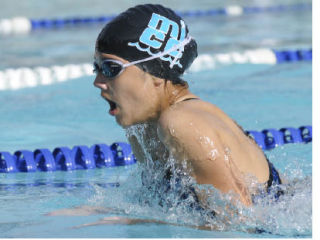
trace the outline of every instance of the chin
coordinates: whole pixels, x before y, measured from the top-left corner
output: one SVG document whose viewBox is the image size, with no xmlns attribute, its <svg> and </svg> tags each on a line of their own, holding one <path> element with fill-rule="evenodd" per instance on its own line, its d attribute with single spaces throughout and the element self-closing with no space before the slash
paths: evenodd
<svg viewBox="0 0 320 240">
<path fill-rule="evenodd" d="M 116 117 L 116 121 L 118 125 L 119 125 L 123 128 L 127 127 L 127 123 L 126 125 L 123 121 L 120 121 L 122 120 Z"/>
<path fill-rule="evenodd" d="M 150 121 L 150 119 L 145 119 L 141 120 L 137 119 L 129 119 L 131 120 L 122 118 L 119 116 L 115 118 L 117 119 L 116 120 L 118 124 L 119 125 L 123 128 L 125 129 L 129 127 L 134 125 L 146 123 Z"/>
<path fill-rule="evenodd" d="M 135 122 L 129 121 L 125 119 L 120 117 L 121 116 L 116 116 L 116 121 L 118 124 L 119 125 L 123 128 L 124 128 L 124 129 L 136 124 Z"/>
</svg>

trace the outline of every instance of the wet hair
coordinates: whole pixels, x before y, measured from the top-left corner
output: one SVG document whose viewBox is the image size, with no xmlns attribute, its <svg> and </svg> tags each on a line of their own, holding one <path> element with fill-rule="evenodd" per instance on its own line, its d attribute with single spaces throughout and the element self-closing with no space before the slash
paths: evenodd
<svg viewBox="0 0 320 240">
<path fill-rule="evenodd" d="M 110 22 L 104 26 L 99 35 L 96 42 L 96 50 L 103 53 L 112 54 L 120 57 L 130 62 L 147 58 L 161 52 L 166 51 L 184 40 L 189 34 L 188 28 L 180 16 L 170 9 L 160 5 L 146 4 L 133 7 L 120 14 Z M 178 50 L 178 55 L 174 55 L 173 53 L 169 53 L 161 58 L 159 57 L 152 60 L 136 64 L 142 70 L 154 76 L 170 81 L 174 84 L 179 84 L 184 86 L 188 86 L 187 82 L 180 78 L 189 67 L 197 56 L 197 45 L 195 40 L 191 39 L 186 45 Z M 143 41 L 146 38 L 150 42 Z M 153 22 L 155 25 L 150 27 Z M 157 44 L 156 48 L 153 44 Z"/>
</svg>

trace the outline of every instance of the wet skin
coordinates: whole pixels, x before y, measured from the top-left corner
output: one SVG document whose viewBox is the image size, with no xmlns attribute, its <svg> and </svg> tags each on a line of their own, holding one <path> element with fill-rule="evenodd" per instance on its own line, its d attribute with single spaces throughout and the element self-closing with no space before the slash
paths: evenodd
<svg viewBox="0 0 320 240">
<path fill-rule="evenodd" d="M 262 151 L 251 139 L 246 136 L 236 123 L 215 105 L 201 100 L 183 101 L 188 98 L 198 98 L 187 89 L 179 85 L 174 85 L 169 81 L 155 77 L 143 71 L 136 66 L 130 66 L 114 79 L 109 79 L 99 72 L 93 84 L 101 90 L 101 96 L 108 101 L 115 101 L 117 108 L 111 112 L 120 126 L 125 128 L 138 123 L 146 123 L 149 128 L 148 132 L 149 138 L 158 139 L 161 146 L 156 146 L 171 153 L 177 161 L 187 161 L 191 168 L 193 176 L 199 184 L 210 184 L 224 193 L 231 191 L 236 192 L 241 202 L 247 206 L 251 205 L 251 195 L 248 184 L 252 184 L 246 180 L 248 176 L 255 179 L 260 183 L 264 183 L 268 180 L 269 174 L 268 164 Z M 142 161 L 146 158 L 141 150 L 142 146 L 133 137 L 130 141 L 134 153 L 138 160 Z M 95 57 L 98 63 L 105 59 L 116 59 L 126 63 L 127 61 L 114 55 L 96 52 Z"/>
<path fill-rule="evenodd" d="M 155 77 L 143 71 L 136 66 L 129 66 L 119 75 L 111 80 L 107 78 L 99 71 L 93 85 L 101 90 L 101 95 L 110 105 L 109 113 L 114 116 L 118 124 L 124 128 L 143 122 L 147 127 L 144 138 L 156 140 L 159 144 L 153 149 L 148 149 L 153 160 L 167 161 L 163 157 L 165 153 L 173 155 L 176 161 L 186 161 L 191 170 L 191 174 L 199 184 L 210 184 L 223 193 L 234 192 L 235 199 L 249 207 L 252 203 L 251 197 L 252 183 L 267 183 L 269 176 L 269 167 L 263 152 L 252 139 L 248 138 L 235 122 L 218 107 L 210 103 L 203 101 L 193 94 L 186 88 L 180 85 L 174 85 L 169 81 Z M 111 210 L 85 206 L 84 208 L 64 209 L 53 212 L 47 215 L 84 215 L 106 213 L 115 213 Z M 129 219 L 121 217 L 109 217 L 97 222 L 83 225 L 88 226 L 106 224 L 165 223 L 157 220 L 135 219 Z M 128 139 L 138 161 L 144 162 L 146 158 L 142 145 L 132 136 Z M 115 59 L 127 64 L 127 61 L 114 55 L 96 52 L 95 59 L 98 64 L 105 59 Z M 195 100 L 183 101 L 189 98 L 196 98 Z M 238 103 L 229 103 L 235 105 Z"/>
</svg>

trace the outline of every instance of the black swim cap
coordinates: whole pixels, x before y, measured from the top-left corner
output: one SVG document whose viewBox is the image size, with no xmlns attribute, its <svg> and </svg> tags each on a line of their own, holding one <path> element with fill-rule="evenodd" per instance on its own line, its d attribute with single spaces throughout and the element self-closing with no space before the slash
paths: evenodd
<svg viewBox="0 0 320 240">
<path fill-rule="evenodd" d="M 184 72 L 192 63 L 197 56 L 197 45 L 194 39 L 187 41 L 186 40 L 190 39 L 188 27 L 185 24 L 181 17 L 176 14 L 170 9 L 160 5 L 147 4 L 136 6 L 127 10 L 116 17 L 103 28 L 97 39 L 96 46 L 96 50 L 103 53 L 113 54 L 131 62 L 147 58 L 156 54 L 167 51 L 177 45 L 182 43 L 182 47 L 163 56 L 155 59 L 137 64 L 141 69 L 157 77 L 176 82 L 181 81 L 180 77 Z M 188 43 L 183 45 L 183 41 Z"/>
</svg>

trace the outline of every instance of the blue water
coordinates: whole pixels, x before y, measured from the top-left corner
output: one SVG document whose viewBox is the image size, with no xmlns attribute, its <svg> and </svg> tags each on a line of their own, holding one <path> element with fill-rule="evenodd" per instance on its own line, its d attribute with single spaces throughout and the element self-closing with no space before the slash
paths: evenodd
<svg viewBox="0 0 320 240">
<path fill-rule="evenodd" d="M 207 231 L 168 225 L 104 225 L 75 229 L 71 227 L 99 220 L 109 214 L 70 217 L 44 216 L 50 211 L 84 205 L 111 207 L 123 210 L 131 217 L 143 217 L 183 223 L 198 222 L 198 216 L 188 214 L 177 208 L 168 215 L 160 208 L 140 205 L 135 198 L 139 193 L 141 184 L 138 175 L 141 170 L 138 165 L 117 168 L 70 172 L 38 173 L 0 174 L 0 237 L 187 237 L 207 238 L 226 237 L 312 237 L 311 181 L 312 171 L 312 144 L 293 144 L 284 146 L 265 153 L 291 185 L 293 194 L 270 206 L 263 202 L 249 209 L 238 208 L 247 219 L 246 223 L 238 223 L 239 216 L 231 217 L 231 225 L 216 221 L 222 231 Z M 98 143 L 110 144 L 117 141 L 126 141 L 125 133 L 108 114 L 108 107 L 92 84 L 93 77 L 84 77 L 54 85 L 0 92 L 0 150 L 13 152 L 19 149 L 54 148 L 58 146 L 91 145 Z M 278 65 L 232 65 L 195 73 L 186 74 L 185 79 L 189 81 L 191 91 L 203 99 L 220 107 L 247 130 L 261 130 L 265 128 L 298 127 L 302 125 L 312 125 L 312 71 L 310 62 Z M 289 49 L 310 48 L 312 43 L 311 30 L 311 10 L 298 12 L 267 13 L 231 18 L 222 16 L 199 18 L 186 18 L 192 35 L 198 41 L 199 53 L 223 53 L 260 48 Z M 46 31 L 40 31 L 27 35 L 0 36 L 0 70 L 12 67 L 50 66 L 56 64 L 91 62 L 96 37 L 102 26 L 95 26 Z M 2 18 L 21 15 L 34 18 L 108 15 L 117 13 L 132 5 L 132 1 L 125 1 L 109 6 L 110 1 L 45 1 L 35 0 L 26 2 L 3 0 L 0 12 Z M 176 10 L 209 9 L 235 4 L 246 6 L 253 5 L 277 5 L 278 1 L 207 1 L 185 1 L 182 6 L 179 1 L 162 1 Z M 244 230 L 257 225 L 271 232 L 263 234 L 248 233 Z M 217 192 L 212 201 L 222 202 L 223 197 Z M 120 182 L 120 187 L 110 187 L 106 183 Z M 300 1 L 282 1 L 281 4 L 292 4 Z"/>
</svg>

